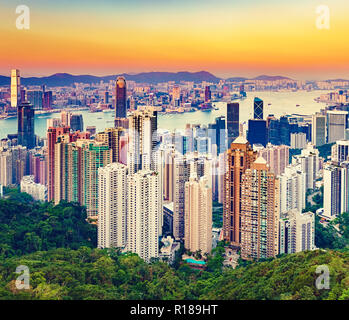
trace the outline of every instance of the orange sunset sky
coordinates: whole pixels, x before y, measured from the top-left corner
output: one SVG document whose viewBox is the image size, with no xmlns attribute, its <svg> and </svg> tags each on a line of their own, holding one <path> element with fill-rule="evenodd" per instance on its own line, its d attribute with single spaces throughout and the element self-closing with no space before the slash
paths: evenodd
<svg viewBox="0 0 349 320">
<path fill-rule="evenodd" d="M 349 0 L 334 0 L 323 2 L 308 0 L 279 1 L 273 0 L 185 0 L 154 1 L 136 0 L 121 1 L 115 0 L 75 0 L 47 1 L 39 0 L 25 1 L 7 0 L 0 2 L 0 30 L 1 34 L 0 51 L 0 75 L 8 75 L 11 68 L 19 68 L 23 76 L 34 76 L 47 75 L 58 72 L 66 72 L 77 74 L 107 75 L 125 72 L 132 73 L 152 71 L 196 71 L 205 70 L 222 77 L 239 76 L 256 76 L 260 74 L 279 74 L 302 79 L 349 78 L 349 43 L 348 39 L 349 23 Z M 16 6 L 25 3 L 30 9 L 30 30 L 20 30 L 16 29 Z M 316 8 L 320 5 L 328 5 L 330 12 L 330 29 L 317 29 L 316 24 Z"/>
</svg>

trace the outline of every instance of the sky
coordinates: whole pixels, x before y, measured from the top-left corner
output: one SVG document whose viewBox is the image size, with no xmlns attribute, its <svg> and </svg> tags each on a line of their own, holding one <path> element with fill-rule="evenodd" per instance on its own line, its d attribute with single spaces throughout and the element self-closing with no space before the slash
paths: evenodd
<svg viewBox="0 0 349 320">
<path fill-rule="evenodd" d="M 20 68 L 22 76 L 41 76 L 61 72 L 77 74 L 111 75 L 125 72 L 130 73 L 157 71 L 208 71 L 220 77 L 246 76 L 251 77 L 263 74 L 288 76 L 299 79 L 349 78 L 349 43 L 348 39 L 349 25 L 349 0 L 281 0 L 100 0 L 96 1 L 88 0 L 0 0 L 0 75 L 9 75 L 11 68 Z M 17 5 L 27 5 L 30 10 L 30 30 L 20 30 L 16 28 L 16 9 Z M 319 5 L 327 5 L 330 13 L 330 29 L 318 29 L 316 23 L 320 16 L 315 11 Z"/>
</svg>

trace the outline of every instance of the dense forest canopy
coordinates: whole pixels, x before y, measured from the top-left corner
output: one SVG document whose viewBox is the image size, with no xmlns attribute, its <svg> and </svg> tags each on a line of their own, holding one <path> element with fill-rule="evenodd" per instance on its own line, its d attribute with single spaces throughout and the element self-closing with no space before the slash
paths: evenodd
<svg viewBox="0 0 349 320">
<path fill-rule="evenodd" d="M 149 265 L 133 253 L 122 254 L 118 249 L 96 249 L 96 226 L 86 223 L 86 209 L 75 203 L 61 202 L 57 207 L 50 203 L 35 202 L 28 194 L 22 194 L 15 190 L 7 190 L 5 198 L 0 201 L 0 299 L 58 299 L 62 300 L 99 299 L 274 299 L 349 299 L 349 250 L 347 249 L 349 241 L 349 214 L 344 214 L 333 223 L 325 227 L 317 219 L 316 246 L 330 249 L 292 254 L 257 262 L 243 262 L 235 269 L 223 268 L 224 252 L 224 243 L 220 242 L 208 258 L 206 270 L 194 270 L 181 260 L 179 253 L 172 267 L 166 263 L 154 260 Z M 330 290 L 319 290 L 315 288 L 316 268 L 320 265 L 328 265 L 330 272 Z M 30 288 L 26 290 L 16 290 L 15 281 L 18 276 L 15 272 L 19 265 L 28 266 L 30 274 Z"/>
</svg>

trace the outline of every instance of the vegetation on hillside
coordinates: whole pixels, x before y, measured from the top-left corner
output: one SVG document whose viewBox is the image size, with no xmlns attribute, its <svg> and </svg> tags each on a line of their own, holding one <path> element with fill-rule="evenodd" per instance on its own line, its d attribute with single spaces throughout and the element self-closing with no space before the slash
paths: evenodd
<svg viewBox="0 0 349 320">
<path fill-rule="evenodd" d="M 327 159 L 331 154 L 331 149 L 334 144 L 335 143 L 328 143 L 330 144 L 325 144 L 321 146 L 319 146 L 315 147 L 319 150 L 319 156 L 327 160 Z M 289 161 L 291 164 L 292 160 L 292 157 L 301 154 L 301 149 L 290 149 L 289 152 Z"/>
<path fill-rule="evenodd" d="M 275 259 L 254 263 L 235 269 L 201 271 L 190 269 L 188 265 L 184 264 L 178 269 L 172 268 L 165 263 L 160 262 L 146 263 L 135 254 L 121 254 L 116 250 L 102 250 L 82 247 L 77 250 L 65 249 L 57 249 L 46 252 L 38 252 L 23 256 L 4 259 L 0 258 L 0 299 L 56 299 L 60 300 L 105 299 L 247 299 L 277 299 L 311 300 L 320 299 L 349 299 L 349 251 L 326 251 L 320 250 L 288 255 Z M 18 275 L 14 272 L 19 265 L 28 266 L 30 271 L 30 290 L 17 290 L 15 286 L 15 280 Z M 315 286 L 317 266 L 326 264 L 330 271 L 330 290 L 318 290 Z"/>
<path fill-rule="evenodd" d="M 183 245 L 172 266 L 158 261 L 147 264 L 135 254 L 130 253 L 122 254 L 118 249 L 96 249 L 96 226 L 86 223 L 86 210 L 77 204 L 63 202 L 56 207 L 51 203 L 38 203 L 27 195 L 10 190 L 0 202 L 0 299 L 50 299 L 67 300 L 98 299 L 217 299 L 342 299 L 349 299 L 349 250 L 335 241 L 349 241 L 349 214 L 344 214 L 335 223 L 340 226 L 331 225 L 317 232 L 317 246 L 343 248 L 339 250 L 320 250 L 288 255 L 257 262 L 246 262 L 235 269 L 223 268 L 225 242 L 220 242 L 208 257 L 206 270 L 193 270 L 179 258 L 184 251 Z M 325 264 L 330 269 L 330 290 L 319 290 L 315 288 L 316 267 Z M 21 265 L 28 266 L 30 274 L 30 290 L 17 290 L 15 283 L 17 277 L 16 268 Z M 337 230 L 332 234 L 331 229 Z"/>
<path fill-rule="evenodd" d="M 17 255 L 21 255 L 37 251 L 59 248 L 66 248 L 77 249 L 82 246 L 96 247 L 96 226 L 86 222 L 86 212 L 85 208 L 76 203 L 70 203 L 62 202 L 56 206 L 51 203 L 44 203 L 35 201 L 27 194 L 19 192 L 15 190 L 10 190 L 6 195 L 4 199 L 0 199 L 0 256 L 5 258 Z"/>
<path fill-rule="evenodd" d="M 212 212 L 213 227 L 216 228 L 222 228 L 223 224 L 223 204 L 219 203 L 220 202 L 213 201 Z"/>
</svg>

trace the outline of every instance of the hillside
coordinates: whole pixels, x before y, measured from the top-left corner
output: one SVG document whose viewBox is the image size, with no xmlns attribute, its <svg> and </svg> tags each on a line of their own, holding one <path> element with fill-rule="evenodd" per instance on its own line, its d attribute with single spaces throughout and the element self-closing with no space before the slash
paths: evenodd
<svg viewBox="0 0 349 320">
<path fill-rule="evenodd" d="M 76 83 L 84 83 L 88 84 L 97 83 L 101 81 L 108 82 L 111 80 L 115 80 L 117 76 L 124 76 L 126 80 L 131 80 L 137 82 L 155 83 L 173 81 L 177 82 L 184 81 L 200 82 L 204 81 L 216 83 L 221 79 L 208 72 L 204 71 L 198 72 L 179 72 L 175 73 L 171 72 L 151 72 L 135 74 L 126 74 L 126 73 L 115 75 L 97 77 L 92 75 L 74 75 L 66 73 L 59 73 L 45 77 L 22 77 L 21 80 L 22 85 L 46 85 L 50 87 L 61 86 L 70 86 Z M 0 85 L 10 85 L 10 77 L 0 76 Z"/>
<path fill-rule="evenodd" d="M 149 265 L 133 254 L 121 255 L 115 251 L 108 252 L 104 250 L 92 249 L 83 247 L 77 250 L 65 249 L 58 249 L 47 252 L 38 252 L 25 256 L 6 259 L 0 258 L 0 299 L 45 299 L 49 300 L 116 299 L 120 300 L 125 299 L 206 299 L 223 300 L 228 299 L 307 300 L 338 299 L 349 299 L 349 252 L 329 251 L 317 251 L 294 254 L 263 262 L 256 263 L 234 270 L 210 272 L 204 272 L 194 271 L 183 265 L 177 270 L 164 263 L 156 262 Z M 13 284 L 17 276 L 14 272 L 19 265 L 24 265 L 29 267 L 31 277 L 30 290 L 17 290 Z M 328 265 L 330 272 L 330 290 L 317 290 L 315 286 L 317 265 Z"/>
<path fill-rule="evenodd" d="M 289 255 L 258 262 L 240 262 L 238 269 L 223 269 L 224 243 L 220 242 L 208 258 L 206 271 L 193 270 L 187 264 L 183 263 L 178 255 L 173 266 L 155 260 L 151 264 L 147 264 L 134 253 L 122 254 L 117 250 L 104 250 L 96 249 L 96 228 L 86 222 L 86 210 L 77 204 L 62 202 L 58 205 L 34 201 L 29 195 L 6 189 L 5 199 L 0 199 L 0 299 L 50 299 L 69 300 L 96 299 L 106 300 L 115 299 L 161 299 L 214 299 L 241 299 L 298 300 L 349 299 L 349 250 L 344 248 L 349 238 L 349 214 L 345 214 L 339 219 L 340 237 L 345 243 L 338 243 L 339 236 L 333 234 L 333 230 L 319 225 L 317 220 L 316 244 L 326 247 L 336 248 L 338 250 L 320 250 Z M 316 269 L 318 265 L 328 265 L 330 272 L 330 290 L 315 289 Z M 15 281 L 18 276 L 15 271 L 19 265 L 28 266 L 30 274 L 30 290 L 16 290 Z"/>
<path fill-rule="evenodd" d="M 64 86 L 70 86 L 76 83 L 95 84 L 101 81 L 108 82 L 116 79 L 117 76 L 124 76 L 127 81 L 134 81 L 138 83 L 147 83 L 154 84 L 164 82 L 173 81 L 177 83 L 184 81 L 199 83 L 204 81 L 213 83 L 217 83 L 222 79 L 207 71 L 191 72 L 183 71 L 181 72 L 146 72 L 135 74 L 129 74 L 125 73 L 105 76 L 81 75 L 74 75 L 67 73 L 57 73 L 49 76 L 41 77 L 21 77 L 21 85 L 33 85 L 37 86 L 46 85 L 49 87 Z M 262 75 L 251 79 L 252 80 L 267 80 L 272 81 L 286 79 L 291 79 L 283 76 L 274 76 Z M 0 76 L 0 86 L 10 85 L 10 76 Z M 230 77 L 225 80 L 232 82 L 241 82 L 249 79 L 244 77 Z"/>
<path fill-rule="evenodd" d="M 16 190 L 11 190 L 6 192 L 6 198 L 0 200 L 0 255 L 4 258 L 26 254 L 41 250 L 49 250 L 59 248 L 67 248 L 76 249 L 82 246 L 92 247 L 96 247 L 97 243 L 96 226 L 90 224 L 85 221 L 87 216 L 85 208 L 76 203 L 70 203 L 62 202 L 57 207 L 50 203 L 42 203 L 37 201 L 33 201 L 32 197 L 24 193 L 20 193 Z"/>
</svg>

